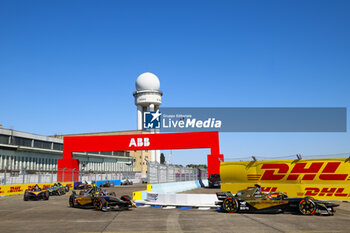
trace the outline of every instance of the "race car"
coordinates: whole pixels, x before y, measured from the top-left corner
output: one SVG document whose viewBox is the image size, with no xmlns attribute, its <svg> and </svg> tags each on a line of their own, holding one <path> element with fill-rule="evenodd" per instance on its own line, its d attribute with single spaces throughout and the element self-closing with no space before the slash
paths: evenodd
<svg viewBox="0 0 350 233">
<path fill-rule="evenodd" d="M 218 187 L 222 186 L 221 185 L 221 181 L 220 176 L 219 174 L 211 174 L 208 179 L 208 182 L 209 188 Z"/>
<path fill-rule="evenodd" d="M 100 187 L 114 187 L 114 183 L 112 183 L 108 181 L 106 183 L 102 184 L 100 184 Z"/>
<path fill-rule="evenodd" d="M 80 182 L 79 182 L 75 184 L 74 185 L 74 189 L 76 190 L 91 189 L 92 187 L 92 185 L 87 183 L 86 180 L 84 183 Z"/>
<path fill-rule="evenodd" d="M 312 215 L 316 214 L 323 215 L 332 215 L 336 212 L 334 208 L 340 205 L 326 201 L 316 200 L 311 197 L 299 198 L 289 198 L 285 193 L 281 192 L 265 193 L 261 192 L 261 187 L 257 183 L 254 187 L 240 191 L 235 195 L 229 192 L 218 192 L 217 195 L 218 200 L 215 204 L 219 206 L 221 211 L 230 213 L 241 212 L 245 213 L 249 212 L 254 213 L 276 213 L 285 212 L 298 213 L 304 215 Z"/>
<path fill-rule="evenodd" d="M 121 185 L 133 185 L 133 181 L 128 179 L 123 180 L 121 181 Z"/>
<path fill-rule="evenodd" d="M 49 192 L 46 190 L 41 189 L 38 185 L 37 183 L 32 189 L 26 189 L 24 193 L 24 201 L 33 200 L 41 200 L 39 199 L 45 200 L 49 200 Z"/>
<path fill-rule="evenodd" d="M 85 192 L 82 190 L 78 196 L 74 190 L 69 199 L 69 203 L 70 207 L 89 208 L 93 208 L 93 206 L 96 210 L 107 211 L 112 208 L 116 208 L 125 210 L 136 206 L 129 196 L 123 195 L 120 199 L 116 197 L 115 193 L 113 192 L 109 194 L 101 189 L 96 187 L 94 187 L 89 190 Z"/>
<path fill-rule="evenodd" d="M 64 186 L 60 183 L 55 183 L 55 184 L 51 186 L 51 187 L 47 189 L 49 191 L 49 195 L 51 196 L 56 195 L 63 195 L 67 192 L 69 192 L 69 188 L 70 189 L 68 185 Z"/>
</svg>

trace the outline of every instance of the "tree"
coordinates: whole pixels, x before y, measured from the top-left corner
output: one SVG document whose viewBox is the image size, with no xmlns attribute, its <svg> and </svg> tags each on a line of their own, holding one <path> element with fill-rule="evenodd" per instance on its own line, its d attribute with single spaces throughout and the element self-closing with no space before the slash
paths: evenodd
<svg viewBox="0 0 350 233">
<path fill-rule="evenodd" d="M 160 164 L 164 164 L 165 162 L 165 157 L 163 153 L 161 153 L 160 158 Z"/>
</svg>

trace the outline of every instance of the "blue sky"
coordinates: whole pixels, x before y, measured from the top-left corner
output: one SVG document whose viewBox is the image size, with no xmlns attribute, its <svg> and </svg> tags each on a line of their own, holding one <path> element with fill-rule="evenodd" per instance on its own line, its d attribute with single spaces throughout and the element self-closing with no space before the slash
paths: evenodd
<svg viewBox="0 0 350 233">
<path fill-rule="evenodd" d="M 136 78 L 145 71 L 154 72 L 160 78 L 164 107 L 349 107 L 350 99 L 350 26 L 350 1 L 147 1 L 0 1 L 0 75 L 2 104 L 0 110 L 0 123 L 6 128 L 46 135 L 136 129 L 136 109 L 132 95 Z M 289 155 L 298 153 L 308 155 L 350 152 L 350 133 L 221 133 L 220 139 L 222 153 L 228 158 L 254 155 L 271 156 Z M 204 163 L 207 150 L 175 151 L 172 160 L 175 163 Z"/>
</svg>

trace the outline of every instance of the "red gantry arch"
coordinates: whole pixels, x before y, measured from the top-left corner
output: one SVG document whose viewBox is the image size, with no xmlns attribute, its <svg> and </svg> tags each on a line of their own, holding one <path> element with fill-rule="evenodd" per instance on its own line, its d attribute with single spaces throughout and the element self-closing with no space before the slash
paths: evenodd
<svg viewBox="0 0 350 233">
<path fill-rule="evenodd" d="M 220 162 L 224 160 L 224 156 L 219 151 L 219 136 L 218 132 L 193 132 L 189 133 L 169 133 L 147 134 L 115 135 L 91 136 L 70 136 L 64 137 L 63 150 L 63 159 L 58 159 L 58 168 L 59 172 L 57 177 L 58 181 L 71 181 L 74 175 L 74 181 L 78 181 L 79 160 L 72 158 L 72 152 L 79 152 L 110 151 L 152 150 L 185 149 L 209 148 L 211 154 L 207 155 L 208 174 L 220 174 Z M 66 169 L 64 177 L 62 175 L 62 170 Z M 73 168 L 75 172 L 72 174 Z"/>
</svg>

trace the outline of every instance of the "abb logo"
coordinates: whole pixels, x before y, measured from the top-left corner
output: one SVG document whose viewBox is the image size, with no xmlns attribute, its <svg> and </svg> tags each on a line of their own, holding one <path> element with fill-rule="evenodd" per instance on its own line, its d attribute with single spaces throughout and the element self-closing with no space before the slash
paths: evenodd
<svg viewBox="0 0 350 233">
<path fill-rule="evenodd" d="M 305 188 L 305 192 L 304 196 L 330 196 L 341 197 L 345 197 L 350 196 L 350 194 L 344 193 L 343 194 L 344 188 L 321 188 L 323 189 L 315 188 Z"/>
<path fill-rule="evenodd" d="M 1 185 L 0 188 L 0 194 L 3 193 L 5 192 L 3 191 Z"/>
<path fill-rule="evenodd" d="M 338 168 L 341 162 L 314 162 L 309 165 L 306 163 L 296 163 L 289 173 L 289 165 L 284 163 L 272 164 L 263 164 L 261 168 L 265 170 L 260 180 L 280 180 L 286 177 L 288 178 L 285 180 L 297 180 L 301 176 L 301 180 L 312 180 L 318 175 L 319 180 L 345 180 L 348 176 L 348 174 L 334 174 Z M 248 175 L 248 180 L 259 180 L 260 175 L 251 176 L 253 175 Z M 321 169 L 325 163 L 326 164 L 323 169 Z M 321 171 L 319 175 L 318 173 Z"/>
<path fill-rule="evenodd" d="M 10 191 L 10 193 L 15 192 L 22 192 L 23 190 L 22 191 L 21 186 L 14 186 L 10 187 L 9 193 Z"/>
<path fill-rule="evenodd" d="M 142 147 L 142 146 L 146 147 L 150 145 L 150 143 L 149 138 L 136 138 L 136 141 L 135 138 L 131 138 L 129 145 L 129 147 L 133 147 L 131 146 L 138 147 Z"/>
</svg>

